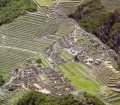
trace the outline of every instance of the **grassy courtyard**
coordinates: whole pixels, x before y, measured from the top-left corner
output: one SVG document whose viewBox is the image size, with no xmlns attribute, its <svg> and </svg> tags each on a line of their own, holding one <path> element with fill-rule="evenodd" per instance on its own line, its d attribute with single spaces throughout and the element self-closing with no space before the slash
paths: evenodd
<svg viewBox="0 0 120 105">
<path fill-rule="evenodd" d="M 98 96 L 99 96 L 97 92 L 98 86 L 88 78 L 87 79 L 87 74 L 83 76 L 84 75 L 82 75 L 84 71 L 85 73 L 85 69 L 84 68 L 86 67 L 81 67 L 84 65 L 78 65 L 77 63 L 71 62 L 69 62 L 63 65 L 59 65 L 57 69 L 61 70 L 64 74 L 65 77 L 69 78 L 70 81 L 73 86 L 75 86 L 76 89 L 80 90 L 84 90 L 93 95 Z"/>
<path fill-rule="evenodd" d="M 50 7 L 52 4 L 53 0 L 35 0 L 40 4 L 38 5 L 43 6 Z M 57 2 L 63 2 L 70 1 L 72 0 L 57 0 Z"/>
<path fill-rule="evenodd" d="M 49 7 L 52 5 L 52 1 L 54 0 L 35 0 L 40 4 L 38 5 Z"/>
</svg>

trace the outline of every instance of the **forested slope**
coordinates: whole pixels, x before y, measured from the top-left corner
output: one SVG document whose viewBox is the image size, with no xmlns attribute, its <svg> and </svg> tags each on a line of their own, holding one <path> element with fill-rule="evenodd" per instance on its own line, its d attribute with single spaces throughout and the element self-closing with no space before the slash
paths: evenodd
<svg viewBox="0 0 120 105">
<path fill-rule="evenodd" d="M 36 10 L 37 8 L 34 2 L 32 1 L 34 0 L 0 0 L 0 25 L 11 22 L 12 20 L 13 22 L 13 19 L 17 18 L 19 16 L 24 14 L 28 11 L 32 11 L 31 12 Z"/>
<path fill-rule="evenodd" d="M 105 105 L 101 100 L 95 97 L 88 94 L 85 94 L 84 97 L 84 101 L 80 101 L 76 99 L 71 95 L 69 94 L 70 95 L 65 95 L 58 98 L 58 97 L 53 96 L 40 93 L 36 92 L 30 92 L 28 93 L 21 98 L 15 105 Z M 82 96 L 81 99 L 83 98 Z"/>
<path fill-rule="evenodd" d="M 94 34 L 95 35 L 104 43 L 108 45 L 109 47 L 113 49 L 118 53 L 120 51 L 118 51 L 120 44 L 119 45 L 120 24 L 120 16 L 119 9 L 118 9 L 113 12 L 108 12 L 102 4 L 100 0 L 93 0 L 89 2 L 87 2 L 77 7 L 76 11 L 68 16 L 68 17 L 73 18 L 78 22 L 81 27 L 82 27 L 87 31 Z"/>
</svg>

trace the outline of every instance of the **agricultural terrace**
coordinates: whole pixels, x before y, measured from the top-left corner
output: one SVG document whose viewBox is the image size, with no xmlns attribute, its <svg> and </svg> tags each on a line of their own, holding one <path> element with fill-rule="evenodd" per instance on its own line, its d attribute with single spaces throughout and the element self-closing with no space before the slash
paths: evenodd
<svg viewBox="0 0 120 105">
<path fill-rule="evenodd" d="M 59 39 L 65 35 L 71 32 L 74 27 L 73 28 L 73 24 L 66 22 L 61 22 L 51 19 L 48 18 L 44 13 L 40 12 L 36 13 L 29 13 L 25 15 L 18 18 L 11 23 L 4 25 L 0 28 L 0 55 L 2 60 L 0 62 L 0 73 L 4 75 L 4 76 L 8 76 L 9 72 L 10 72 L 16 68 L 17 68 L 25 61 L 29 58 L 41 54 L 39 53 L 43 53 L 45 48 L 48 47 L 55 41 Z M 48 65 L 44 62 L 43 63 L 44 65 Z M 66 28 L 63 28 L 67 26 L 67 30 Z"/>
<path fill-rule="evenodd" d="M 71 61 L 69 61 L 69 62 L 62 65 L 58 65 L 57 69 L 62 71 L 64 73 L 65 77 L 66 77 L 70 80 L 72 85 L 75 87 L 76 87 L 77 90 L 84 90 L 91 94 L 98 96 L 99 96 L 97 92 L 98 88 L 98 83 L 96 81 L 92 82 L 89 77 L 87 73 L 89 71 L 86 71 L 90 69 L 86 67 L 82 64 L 76 63 L 75 63 Z M 100 84 L 99 85 L 100 87 Z"/>
<path fill-rule="evenodd" d="M 23 64 L 24 61 L 30 57 L 34 56 L 35 55 L 28 52 L 26 52 L 19 50 L 13 50 L 8 48 L 4 48 L 0 47 L 0 59 L 1 57 L 0 66 L 0 74 L 2 74 L 5 78 L 9 73 L 10 71 L 14 70 L 19 67 L 19 66 Z"/>
<path fill-rule="evenodd" d="M 98 96 L 99 96 L 97 91 L 99 87 L 103 86 L 102 85 L 91 77 L 89 73 L 90 72 L 90 68 L 83 64 L 79 62 L 74 62 L 72 61 L 73 57 L 74 56 L 67 51 L 65 50 L 61 50 L 63 51 L 59 54 L 60 58 L 64 60 L 65 61 L 67 62 L 65 64 L 61 64 L 56 67 L 56 70 L 59 70 L 63 72 L 65 77 L 69 78 L 70 81 L 72 85 L 76 87 L 77 90 L 84 90 L 91 94 Z"/>
<path fill-rule="evenodd" d="M 54 0 L 36 0 L 39 5 L 42 6 L 50 7 L 52 4 Z M 55 0 L 58 2 L 69 2 L 73 0 L 71 0 Z M 75 0 L 78 1 L 80 0 Z"/>
<path fill-rule="evenodd" d="M 50 67 L 49 63 L 47 61 L 43 56 L 39 55 L 38 55 L 34 57 L 36 61 L 39 61 L 35 63 L 39 64 L 36 66 L 46 67 Z"/>
<path fill-rule="evenodd" d="M 57 78 L 56 76 L 56 72 L 59 71 L 63 72 L 64 76 L 69 79 L 71 84 L 78 90 L 84 90 L 91 94 L 99 97 L 99 92 L 98 94 L 99 87 L 103 86 L 93 78 L 92 77 L 91 72 L 93 72 L 98 80 L 102 83 L 106 85 L 111 85 L 115 87 L 116 86 L 114 77 L 111 79 L 109 79 L 108 74 L 109 69 L 108 71 L 106 68 L 104 72 L 104 70 L 98 71 L 96 69 L 92 71 L 91 69 L 86 66 L 84 60 L 86 60 L 86 58 L 81 59 L 81 61 L 77 63 L 74 59 L 74 55 L 79 51 L 81 55 L 85 57 L 88 56 L 93 57 L 93 56 L 98 58 L 101 57 L 101 52 L 105 54 L 108 52 L 102 50 L 102 43 L 101 43 L 91 35 L 89 35 L 81 29 L 78 29 L 78 28 L 74 21 L 64 16 L 65 15 L 75 9 L 79 1 L 68 2 L 71 0 L 66 1 L 60 0 L 56 0 L 60 2 L 59 4 L 59 8 L 56 8 L 56 5 L 54 5 L 50 8 L 48 10 L 46 13 L 38 11 L 33 13 L 27 13 L 27 14 L 16 19 L 11 23 L 4 25 L 0 27 L 0 59 L 1 57 L 0 66 L 0 74 L 1 74 L 5 77 L 7 77 L 9 73 L 20 67 L 27 59 L 32 58 L 36 59 L 36 61 L 41 63 L 33 64 L 33 65 L 37 67 L 42 67 L 40 73 L 45 72 L 45 73 L 39 75 L 39 78 L 47 83 L 50 83 L 46 80 L 49 80 L 50 82 L 51 87 L 56 85 L 55 78 Z M 43 0 L 39 0 L 39 5 L 44 6 L 50 7 L 52 3 L 52 0 Z M 113 94 L 112 99 L 114 100 L 111 100 L 111 95 L 110 97 L 105 99 L 109 102 L 117 102 L 119 101 L 118 96 L 119 98 L 119 95 Z M 118 74 L 115 74 L 115 77 L 119 76 L 119 72 Z M 109 75 L 113 74 L 113 72 L 111 71 Z M 59 80 L 60 80 L 64 77 L 60 77 Z M 28 71 L 26 75 L 29 75 Z M 22 69 L 24 70 L 26 74 L 26 70 Z M 64 87 L 63 89 L 60 91 L 63 91 Z M 73 91 L 73 88 L 69 88 L 72 89 Z M 55 69 L 56 71 L 53 70 Z"/>
<path fill-rule="evenodd" d="M 50 7 L 52 4 L 53 0 L 35 0 L 40 4 L 38 5 L 43 6 Z"/>
</svg>

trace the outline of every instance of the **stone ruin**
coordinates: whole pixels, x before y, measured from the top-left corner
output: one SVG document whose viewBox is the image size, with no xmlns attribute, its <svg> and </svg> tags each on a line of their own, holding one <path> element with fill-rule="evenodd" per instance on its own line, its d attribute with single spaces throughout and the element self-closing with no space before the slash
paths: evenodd
<svg viewBox="0 0 120 105">
<path fill-rule="evenodd" d="M 19 69 L 15 72 L 10 80 L 6 85 L 5 87 L 10 91 L 12 91 L 18 88 L 24 88 L 26 90 L 32 90 L 45 93 L 48 94 L 58 95 L 59 96 L 68 92 L 75 90 L 75 88 L 70 84 L 68 79 L 63 77 L 63 73 L 60 71 L 54 71 L 53 69 L 49 68 L 44 68 L 36 67 L 32 65 L 26 65 L 26 66 Z M 45 80 L 42 79 L 41 75 L 44 75 L 45 76 Z"/>
</svg>

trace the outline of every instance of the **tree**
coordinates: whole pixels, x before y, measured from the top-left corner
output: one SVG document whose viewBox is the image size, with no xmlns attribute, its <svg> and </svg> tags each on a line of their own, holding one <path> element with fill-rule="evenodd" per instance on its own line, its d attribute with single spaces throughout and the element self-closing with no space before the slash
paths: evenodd
<svg viewBox="0 0 120 105">
<path fill-rule="evenodd" d="M 105 105 L 101 100 L 94 96 L 87 94 L 85 95 L 84 100 L 85 101 L 80 101 L 76 99 L 70 94 L 61 96 L 62 97 L 57 97 L 49 95 L 43 94 L 44 93 L 34 92 L 29 92 L 20 99 L 17 104 L 14 105 L 89 105 L 87 104 L 91 102 L 93 105 Z"/>
<path fill-rule="evenodd" d="M 6 4 L 10 1 L 8 0 L 0 0 L 0 7 L 2 7 L 6 6 Z"/>
<path fill-rule="evenodd" d="M 0 76 L 0 86 L 2 86 L 3 85 L 5 81 L 1 75 Z"/>
<path fill-rule="evenodd" d="M 30 92 L 28 93 L 20 99 L 16 105 L 86 105 L 81 102 L 77 100 L 71 95 L 66 95 L 59 98 L 54 96 L 44 94 L 36 92 Z"/>
<path fill-rule="evenodd" d="M 36 10 L 37 10 L 37 6 L 36 5 L 33 1 L 34 0 L 0 0 L 0 25 L 5 24 L 11 22 L 16 18 L 21 15 L 23 15 L 29 11 L 32 12 Z"/>
<path fill-rule="evenodd" d="M 36 58 L 36 63 L 41 64 L 42 62 L 42 61 L 39 57 L 37 60 Z"/>
</svg>

